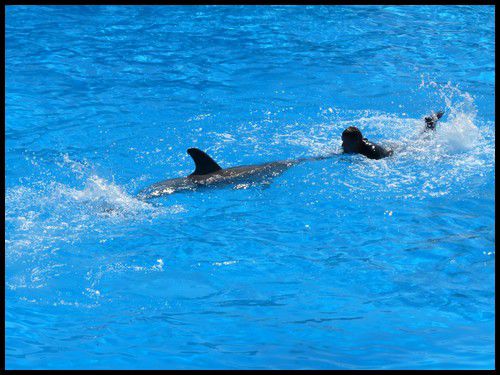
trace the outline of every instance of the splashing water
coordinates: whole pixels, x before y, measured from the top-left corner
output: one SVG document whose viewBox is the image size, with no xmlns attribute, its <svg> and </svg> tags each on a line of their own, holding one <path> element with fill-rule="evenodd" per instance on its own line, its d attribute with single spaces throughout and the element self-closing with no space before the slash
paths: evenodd
<svg viewBox="0 0 500 375">
<path fill-rule="evenodd" d="M 394 157 L 379 161 L 365 160 L 361 157 L 344 157 L 332 161 L 337 167 L 318 173 L 320 184 L 330 186 L 334 180 L 347 188 L 349 199 L 356 200 L 370 192 L 408 199 L 436 197 L 471 189 L 470 181 L 487 175 L 486 169 L 494 168 L 494 134 L 483 128 L 483 134 L 475 124 L 477 112 L 472 97 L 449 83 L 440 87 L 432 81 L 428 87 L 436 89 L 445 104 L 445 118 L 441 119 L 434 133 L 422 135 L 423 119 L 403 118 L 390 114 L 366 110 L 362 111 L 322 110 L 320 114 L 326 121 L 314 124 L 305 132 L 301 123 L 287 124 L 282 132 L 273 134 L 273 145 L 277 148 L 288 145 L 299 146 L 309 155 L 319 155 L 341 150 L 338 134 L 340 129 L 350 126 L 358 126 L 365 135 L 396 150 Z M 8 257 L 25 254 L 27 250 L 33 252 L 54 251 L 54 247 L 62 241 L 73 244 L 92 233 L 99 235 L 104 234 L 100 226 L 118 224 L 125 225 L 130 221 L 145 220 L 150 221 L 161 216 L 188 212 L 183 205 L 169 205 L 168 199 L 159 200 L 159 204 L 149 203 L 136 199 L 133 191 L 127 192 L 127 187 L 117 185 L 95 174 L 95 168 L 87 161 L 77 162 L 66 153 L 54 161 L 57 167 L 73 175 L 79 186 L 75 187 L 53 180 L 39 180 L 28 186 L 17 186 L 6 190 L 6 217 L 9 224 Z M 37 168 L 48 170 L 38 171 L 43 178 L 53 178 L 53 166 L 35 158 Z M 240 126 L 232 137 L 240 138 L 248 131 L 246 126 Z M 363 183 L 353 184 L 342 177 L 346 172 Z M 129 188 L 145 183 L 142 175 L 127 186 Z M 300 181 L 289 180 L 294 184 L 308 184 L 310 177 L 306 176 Z M 212 146 L 216 149 L 224 147 L 225 136 Z M 346 193 L 341 189 L 337 189 L 337 196 L 345 199 Z M 238 186 L 235 188 L 245 190 L 250 186 Z M 384 184 L 373 183 L 373 180 L 383 180 Z M 274 154 L 267 155 L 270 161 Z"/>
<path fill-rule="evenodd" d="M 486 7 L 33 7 L 10 6 L 6 10 L 6 276 L 6 368 L 357 368 L 461 368 L 490 368 L 494 366 L 495 247 L 494 8 Z M 340 134 L 347 126 L 358 126 L 366 138 L 394 150 L 394 156 L 376 162 L 355 154 L 293 166 L 266 186 L 250 184 L 174 194 L 147 202 L 136 199 L 136 193 L 151 184 L 192 173 L 193 164 L 185 149 L 196 146 L 211 155 L 223 168 L 341 152 Z M 422 134 L 425 115 L 444 109 L 435 132 Z"/>
</svg>

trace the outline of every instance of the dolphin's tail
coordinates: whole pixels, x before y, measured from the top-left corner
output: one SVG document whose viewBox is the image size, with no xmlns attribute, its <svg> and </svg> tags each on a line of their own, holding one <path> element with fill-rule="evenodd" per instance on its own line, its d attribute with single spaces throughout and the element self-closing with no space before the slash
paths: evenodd
<svg viewBox="0 0 500 375">
<path fill-rule="evenodd" d="M 445 113 L 442 111 L 438 111 L 437 113 L 433 113 L 429 116 L 425 117 L 426 126 L 426 130 L 434 130 L 437 122 L 443 115 Z"/>
</svg>

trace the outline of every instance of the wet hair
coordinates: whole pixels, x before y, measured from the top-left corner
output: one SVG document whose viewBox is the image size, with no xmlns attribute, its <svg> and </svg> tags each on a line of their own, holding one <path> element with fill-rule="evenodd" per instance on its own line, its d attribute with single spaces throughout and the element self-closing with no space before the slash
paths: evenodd
<svg viewBox="0 0 500 375">
<path fill-rule="evenodd" d="M 358 142 L 363 140 L 363 137 L 361 131 L 356 127 L 350 126 L 343 131 L 342 135 L 342 139 L 343 141 L 354 142 Z"/>
<path fill-rule="evenodd" d="M 363 138 L 361 131 L 356 127 L 351 126 L 345 129 L 342 134 L 342 147 L 345 153 L 359 153 L 362 146 Z"/>
</svg>

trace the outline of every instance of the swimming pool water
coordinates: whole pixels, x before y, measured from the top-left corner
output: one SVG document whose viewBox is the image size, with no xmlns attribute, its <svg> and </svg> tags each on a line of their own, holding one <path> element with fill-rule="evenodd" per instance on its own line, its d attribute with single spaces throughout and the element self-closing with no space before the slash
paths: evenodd
<svg viewBox="0 0 500 375">
<path fill-rule="evenodd" d="M 495 168 L 494 53 L 494 7 L 490 6 L 193 6 L 84 6 L 7 6 L 6 11 L 6 227 L 5 231 L 6 361 L 7 369 L 156 368 L 206 368 L 461 369 L 494 367 Z M 346 126 L 358 126 L 366 138 L 395 149 L 395 156 L 378 161 L 356 156 L 342 156 L 292 167 L 267 186 L 239 186 L 170 195 L 147 203 L 133 198 L 139 190 L 160 180 L 187 175 L 195 168 L 185 149 L 194 146 L 206 151 L 223 167 L 325 154 L 340 150 L 340 134 Z M 446 112 L 432 140 L 419 137 L 424 115 L 443 108 Z"/>
</svg>

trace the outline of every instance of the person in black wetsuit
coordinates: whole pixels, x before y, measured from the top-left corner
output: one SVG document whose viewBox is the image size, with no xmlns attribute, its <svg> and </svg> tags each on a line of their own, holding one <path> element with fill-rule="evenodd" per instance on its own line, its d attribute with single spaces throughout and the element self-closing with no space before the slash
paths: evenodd
<svg viewBox="0 0 500 375">
<path fill-rule="evenodd" d="M 393 155 L 393 150 L 387 149 L 379 145 L 369 141 L 363 137 L 361 131 L 356 127 L 351 126 L 344 130 L 342 134 L 342 143 L 343 153 L 350 154 L 361 154 L 371 159 L 381 159 Z M 435 124 L 443 116 L 443 112 L 440 111 L 424 118 L 427 127 L 424 128 L 424 132 L 435 130 Z"/>
</svg>

